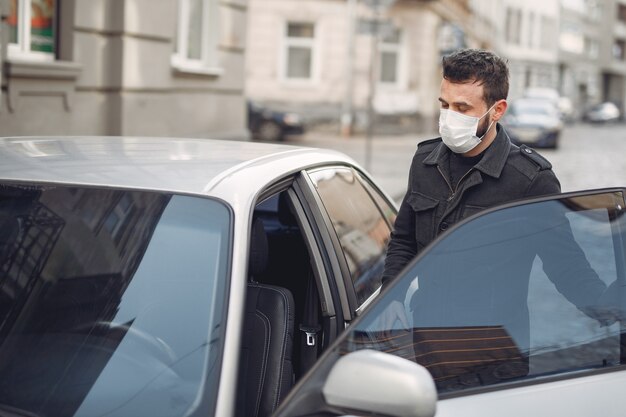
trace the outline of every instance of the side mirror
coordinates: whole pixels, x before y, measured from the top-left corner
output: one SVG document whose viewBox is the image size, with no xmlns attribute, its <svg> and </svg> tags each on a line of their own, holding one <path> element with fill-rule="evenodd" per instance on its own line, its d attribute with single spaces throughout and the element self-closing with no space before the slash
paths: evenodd
<svg viewBox="0 0 626 417">
<path fill-rule="evenodd" d="M 366 415 L 370 413 L 377 415 L 381 414 L 396 417 L 433 417 L 436 411 L 437 393 L 434 382 L 430 374 L 423 366 L 396 356 L 372 350 L 360 350 L 349 354 L 339 359 L 332 368 L 324 384 L 322 391 L 325 400 L 328 405 L 353 412 L 358 410 Z"/>
</svg>

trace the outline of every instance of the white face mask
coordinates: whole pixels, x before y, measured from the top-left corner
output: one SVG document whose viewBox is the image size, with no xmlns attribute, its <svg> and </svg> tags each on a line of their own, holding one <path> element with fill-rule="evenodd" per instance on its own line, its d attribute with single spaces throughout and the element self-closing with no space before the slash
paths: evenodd
<svg viewBox="0 0 626 417">
<path fill-rule="evenodd" d="M 491 128 L 493 120 L 489 125 L 485 133 L 480 138 L 476 136 L 479 121 L 495 106 L 495 102 L 482 117 L 477 117 L 465 115 L 446 109 L 440 109 L 439 128 L 439 132 L 445 145 L 451 150 L 456 153 L 466 153 L 478 146 L 485 135 Z"/>
</svg>

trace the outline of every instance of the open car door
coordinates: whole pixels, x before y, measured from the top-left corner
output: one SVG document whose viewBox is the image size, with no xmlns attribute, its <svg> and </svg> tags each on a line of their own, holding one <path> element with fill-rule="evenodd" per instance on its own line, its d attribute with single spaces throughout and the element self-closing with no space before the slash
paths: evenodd
<svg viewBox="0 0 626 417">
<path fill-rule="evenodd" d="M 626 408 L 626 381 L 624 323 L 626 316 L 625 189 L 609 189 L 565 194 L 518 202 L 490 209 L 460 223 L 436 240 L 381 294 L 332 346 L 309 374 L 294 389 L 276 414 L 281 417 L 320 415 L 463 416 L 621 416 Z"/>
</svg>

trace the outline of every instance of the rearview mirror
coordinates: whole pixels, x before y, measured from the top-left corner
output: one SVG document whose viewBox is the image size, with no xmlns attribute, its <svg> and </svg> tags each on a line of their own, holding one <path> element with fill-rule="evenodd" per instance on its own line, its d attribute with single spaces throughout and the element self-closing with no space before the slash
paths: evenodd
<svg viewBox="0 0 626 417">
<path fill-rule="evenodd" d="M 359 411 L 365 414 L 381 414 L 398 417 L 433 417 L 436 411 L 437 393 L 434 382 L 430 374 L 423 366 L 396 356 L 372 350 L 360 350 L 344 356 L 337 361 L 331 370 L 324 384 L 322 391 L 325 401 L 329 405 L 354 412 Z"/>
</svg>

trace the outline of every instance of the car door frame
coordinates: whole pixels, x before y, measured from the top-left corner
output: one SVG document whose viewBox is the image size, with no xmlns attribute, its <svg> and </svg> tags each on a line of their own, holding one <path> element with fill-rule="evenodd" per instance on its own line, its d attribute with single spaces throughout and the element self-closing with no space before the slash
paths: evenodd
<svg viewBox="0 0 626 417">
<path fill-rule="evenodd" d="M 343 328 L 336 324 L 343 321 L 342 308 L 339 299 L 339 290 L 335 284 L 336 280 L 333 276 L 331 265 L 333 261 L 334 252 L 326 250 L 324 243 L 323 230 L 316 226 L 317 220 L 316 213 L 304 196 L 299 180 L 304 171 L 299 171 L 275 182 L 262 191 L 256 201 L 254 206 L 267 199 L 280 193 L 286 193 L 291 208 L 295 211 L 294 215 L 299 226 L 312 263 L 313 274 L 316 281 L 323 316 L 328 318 L 328 336 L 330 340 L 325 340 L 326 346 L 333 341 Z"/>
<path fill-rule="evenodd" d="M 358 304 L 356 292 L 349 267 L 345 256 L 337 256 L 345 253 L 329 215 L 309 173 L 317 172 L 321 170 L 344 169 L 350 170 L 366 193 L 391 231 L 393 226 L 385 215 L 377 200 L 371 194 L 372 190 L 378 191 L 381 198 L 397 213 L 397 205 L 377 186 L 367 174 L 352 165 L 336 163 L 314 167 L 301 171 L 301 175 L 295 181 L 301 192 L 301 196 L 310 208 L 317 225 L 324 225 L 323 231 L 320 227 L 320 236 L 327 253 L 332 253 L 336 255 L 331 257 L 331 265 L 337 288 L 339 292 L 340 302 L 344 319 L 345 327 L 360 314 L 362 310 L 374 300 L 380 292 L 380 287 L 362 303 Z M 366 186 L 363 182 L 367 182 Z"/>
</svg>

